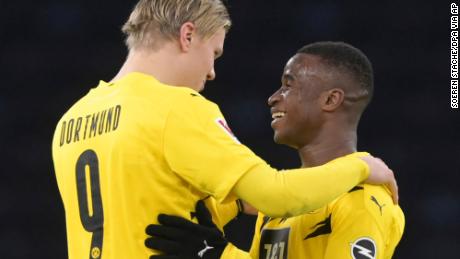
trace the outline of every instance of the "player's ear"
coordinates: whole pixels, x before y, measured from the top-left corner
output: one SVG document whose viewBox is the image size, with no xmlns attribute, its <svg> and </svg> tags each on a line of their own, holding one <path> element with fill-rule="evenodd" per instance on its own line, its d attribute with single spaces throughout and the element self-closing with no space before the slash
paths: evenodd
<svg viewBox="0 0 460 259">
<path fill-rule="evenodd" d="M 191 22 L 187 22 L 183 24 L 180 29 L 180 35 L 179 41 L 181 50 L 185 52 L 188 52 L 191 46 L 191 45 L 193 38 L 196 34 L 196 29 L 195 25 Z"/>
<path fill-rule="evenodd" d="M 321 105 L 323 110 L 326 111 L 330 112 L 334 111 L 339 107 L 341 106 L 344 101 L 345 95 L 344 91 L 342 89 L 338 88 L 334 88 L 334 89 L 329 90 L 322 93 L 320 97 Z"/>
</svg>

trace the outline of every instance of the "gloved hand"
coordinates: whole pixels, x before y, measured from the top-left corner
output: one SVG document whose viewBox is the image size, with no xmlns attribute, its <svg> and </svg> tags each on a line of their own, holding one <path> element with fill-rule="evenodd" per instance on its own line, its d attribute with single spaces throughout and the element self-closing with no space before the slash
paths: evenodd
<svg viewBox="0 0 460 259">
<path fill-rule="evenodd" d="M 149 248 L 163 252 L 163 255 L 152 255 L 149 259 L 194 259 L 198 258 L 211 259 L 219 259 L 225 248 L 228 242 L 225 238 L 223 234 L 215 225 L 212 221 L 212 217 L 201 199 L 196 205 L 196 214 L 199 224 L 180 217 L 162 214 L 157 217 L 160 224 L 151 224 L 146 229 L 146 233 L 150 236 L 145 241 L 145 245 Z"/>
</svg>

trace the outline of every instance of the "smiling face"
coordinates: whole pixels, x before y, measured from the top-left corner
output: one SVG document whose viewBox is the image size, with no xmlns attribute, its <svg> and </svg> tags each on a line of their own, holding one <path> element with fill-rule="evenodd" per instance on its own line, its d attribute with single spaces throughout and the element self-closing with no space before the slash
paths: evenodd
<svg viewBox="0 0 460 259">
<path fill-rule="evenodd" d="M 268 105 L 270 106 L 273 120 L 271 124 L 274 131 L 274 139 L 276 143 L 290 146 L 294 148 L 299 148 L 311 142 L 318 134 L 324 121 L 324 118 L 319 100 L 320 95 L 324 89 L 325 81 L 323 68 L 320 57 L 306 54 L 296 54 L 287 63 L 284 69 L 281 81 L 281 87 L 268 99 Z"/>
</svg>

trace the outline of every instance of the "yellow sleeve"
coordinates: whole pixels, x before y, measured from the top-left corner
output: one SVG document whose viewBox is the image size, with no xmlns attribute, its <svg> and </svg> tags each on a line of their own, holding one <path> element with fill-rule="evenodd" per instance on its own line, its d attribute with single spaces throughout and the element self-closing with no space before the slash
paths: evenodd
<svg viewBox="0 0 460 259">
<path fill-rule="evenodd" d="M 217 106 L 200 95 L 191 93 L 178 101 L 169 113 L 164 131 L 164 152 L 166 161 L 172 170 L 182 178 L 199 190 L 212 196 L 220 202 L 228 201 L 237 198 L 229 195 L 232 189 L 241 176 L 254 167 L 260 165 L 268 166 L 265 162 L 253 153 L 250 149 L 238 142 L 230 130 Z"/>
<path fill-rule="evenodd" d="M 280 172 L 262 165 L 251 170 L 242 177 L 237 183 L 234 189 L 235 194 L 240 198 L 248 202 L 264 214 L 271 217 L 289 217 L 304 214 L 324 206 L 342 194 L 347 192 L 362 181 L 366 179 L 369 173 L 369 169 L 366 163 L 362 160 L 353 156 L 346 156 L 334 160 L 324 165 L 316 167 L 291 170 Z"/>
<path fill-rule="evenodd" d="M 366 163 L 359 158 L 349 157 L 340 158 L 322 166 L 304 169 L 288 170 L 282 173 L 272 168 L 249 149 L 239 142 L 228 127 L 218 107 L 197 94 L 191 94 L 178 102 L 169 113 L 164 132 L 164 152 L 166 161 L 173 171 L 196 188 L 216 198 L 219 203 L 236 199 L 235 195 L 252 205 L 268 216 L 281 217 L 299 215 L 321 207 L 347 191 L 367 178 L 369 169 Z"/>
<path fill-rule="evenodd" d="M 232 202 L 223 204 L 217 202 L 214 198 L 211 197 L 207 199 L 206 198 L 205 203 L 211 214 L 214 222 L 220 229 L 222 232 L 224 226 L 238 214 L 241 210 L 241 208 L 237 201 Z M 227 259 L 247 259 L 251 258 L 250 254 L 244 251 L 239 249 L 229 242 L 220 258 Z M 257 258 L 256 256 L 252 258 Z"/>
<path fill-rule="evenodd" d="M 255 257 L 251 257 L 249 253 L 239 249 L 237 247 L 230 243 L 228 243 L 228 244 L 224 250 L 220 258 L 223 259 L 252 259 L 252 258 L 256 259 Z"/>
<path fill-rule="evenodd" d="M 236 217 L 241 210 L 239 204 L 238 205 L 238 200 L 226 203 L 218 203 L 214 198 L 210 197 L 204 200 L 204 201 L 211 214 L 213 220 L 216 225 L 222 231 L 223 231 L 223 227 L 229 222 Z"/>
</svg>

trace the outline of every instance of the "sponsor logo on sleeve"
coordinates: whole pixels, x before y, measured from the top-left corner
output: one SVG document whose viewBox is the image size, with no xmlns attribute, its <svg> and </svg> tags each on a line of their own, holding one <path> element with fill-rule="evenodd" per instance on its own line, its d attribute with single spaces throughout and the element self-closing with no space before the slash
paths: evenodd
<svg viewBox="0 0 460 259">
<path fill-rule="evenodd" d="M 376 251 L 377 249 L 374 240 L 368 237 L 362 237 L 354 241 L 351 245 L 351 254 L 353 259 L 375 259 L 376 257 Z"/>
</svg>

